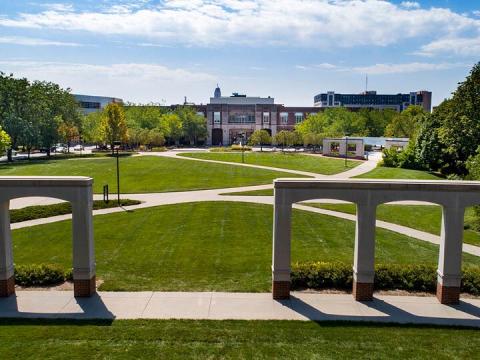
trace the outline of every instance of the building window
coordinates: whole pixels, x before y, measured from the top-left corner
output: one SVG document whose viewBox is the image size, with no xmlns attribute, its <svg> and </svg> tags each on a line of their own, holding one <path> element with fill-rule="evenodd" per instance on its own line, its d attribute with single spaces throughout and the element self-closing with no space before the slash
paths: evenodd
<svg viewBox="0 0 480 360">
<path fill-rule="evenodd" d="M 263 112 L 263 124 L 270 124 L 270 113 L 268 112 Z"/>
<path fill-rule="evenodd" d="M 203 117 L 206 115 L 201 111 L 196 112 L 196 114 Z"/>
<path fill-rule="evenodd" d="M 303 113 L 297 112 L 299 113 L 295 113 L 295 121 L 297 124 L 302 122 L 304 118 L 304 117 Z"/>
<path fill-rule="evenodd" d="M 214 112 L 213 115 L 213 120 L 214 124 L 221 124 L 221 113 L 219 112 Z"/>
<path fill-rule="evenodd" d="M 255 116 L 253 115 L 240 114 L 237 114 L 233 115 L 229 115 L 228 122 L 228 123 L 233 124 L 250 124 L 255 123 Z"/>
<path fill-rule="evenodd" d="M 288 122 L 288 113 L 286 112 L 281 112 L 280 115 L 280 120 L 281 124 L 287 124 Z"/>
<path fill-rule="evenodd" d="M 82 108 L 89 109 L 100 109 L 101 107 L 99 102 L 88 102 L 80 101 L 80 105 Z"/>
</svg>

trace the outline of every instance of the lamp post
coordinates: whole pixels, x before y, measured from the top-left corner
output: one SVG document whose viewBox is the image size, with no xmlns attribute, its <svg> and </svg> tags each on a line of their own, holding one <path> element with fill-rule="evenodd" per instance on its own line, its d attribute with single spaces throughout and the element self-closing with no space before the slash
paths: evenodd
<svg viewBox="0 0 480 360">
<path fill-rule="evenodd" d="M 117 200 L 118 206 L 121 206 L 120 197 L 120 182 L 119 163 L 119 148 L 121 144 L 121 142 L 119 141 L 115 141 L 114 143 L 116 150 L 116 166 L 117 186 Z"/>
<path fill-rule="evenodd" d="M 242 163 L 244 163 L 244 145 L 245 133 L 240 133 L 239 135 L 241 140 L 242 158 Z"/>
</svg>

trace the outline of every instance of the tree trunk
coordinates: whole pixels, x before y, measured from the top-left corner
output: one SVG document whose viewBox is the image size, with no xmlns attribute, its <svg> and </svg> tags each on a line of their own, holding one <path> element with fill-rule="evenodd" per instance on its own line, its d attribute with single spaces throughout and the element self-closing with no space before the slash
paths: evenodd
<svg viewBox="0 0 480 360">
<path fill-rule="evenodd" d="M 13 149 L 11 148 L 10 148 L 7 150 L 7 154 L 8 162 L 13 162 L 12 153 Z"/>
<path fill-rule="evenodd" d="M 46 150 L 47 156 L 48 157 L 52 156 L 51 155 L 51 152 L 50 147 L 49 145 Z"/>
</svg>

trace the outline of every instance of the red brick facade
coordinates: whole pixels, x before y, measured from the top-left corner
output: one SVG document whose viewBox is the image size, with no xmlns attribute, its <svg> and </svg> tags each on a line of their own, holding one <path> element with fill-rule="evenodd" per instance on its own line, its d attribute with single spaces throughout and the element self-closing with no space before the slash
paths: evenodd
<svg viewBox="0 0 480 360">
<path fill-rule="evenodd" d="M 8 279 L 0 280 L 0 297 L 7 297 L 14 294 L 15 292 L 15 281 L 14 276 L 13 276 Z"/>
<path fill-rule="evenodd" d="M 373 290 L 374 284 L 372 283 L 359 283 L 355 281 L 353 283 L 353 295 L 356 301 L 369 301 L 373 300 Z"/>
<path fill-rule="evenodd" d="M 438 283 L 437 286 L 437 290 L 436 294 L 437 298 L 441 304 L 457 304 L 459 303 L 460 293 L 460 287 L 448 287 Z"/>
<path fill-rule="evenodd" d="M 273 281 L 272 288 L 273 299 L 279 300 L 284 299 L 289 299 L 290 295 L 290 281 Z"/>
<path fill-rule="evenodd" d="M 77 297 L 89 297 L 96 293 L 96 278 L 95 276 L 90 279 L 91 280 L 80 279 L 74 280 L 74 296 Z"/>
</svg>

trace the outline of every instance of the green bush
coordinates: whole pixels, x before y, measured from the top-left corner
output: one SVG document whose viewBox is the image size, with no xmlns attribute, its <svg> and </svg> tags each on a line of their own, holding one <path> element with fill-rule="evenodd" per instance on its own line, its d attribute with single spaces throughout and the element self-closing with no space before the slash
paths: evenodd
<svg viewBox="0 0 480 360">
<path fill-rule="evenodd" d="M 252 149 L 251 147 L 247 146 L 243 146 L 235 144 L 231 146 L 231 150 L 234 151 L 251 151 Z"/>
<path fill-rule="evenodd" d="M 156 152 L 163 152 L 167 151 L 167 148 L 165 146 L 162 146 L 158 147 L 152 147 L 151 151 Z"/>
<path fill-rule="evenodd" d="M 19 222 L 67 214 L 72 212 L 70 202 L 64 202 L 62 203 L 40 206 L 31 206 L 19 209 L 10 210 L 10 217 L 11 223 Z M 93 210 L 105 209 L 115 207 L 117 206 L 117 202 L 112 200 L 106 203 L 102 200 L 95 200 L 93 203 Z M 127 199 L 121 199 L 121 205 L 123 206 L 136 205 L 141 203 L 140 201 Z"/>
<path fill-rule="evenodd" d="M 46 264 L 42 264 L 38 265 L 34 264 L 35 265 L 23 265 L 15 267 L 15 284 L 23 286 L 42 286 L 59 284 L 72 279 L 72 271 L 66 271 L 62 268 L 56 265 Z"/>
<path fill-rule="evenodd" d="M 400 265 L 391 264 L 387 265 L 376 265 L 375 270 L 374 288 L 378 290 L 403 290 L 410 291 L 435 292 L 436 288 L 437 276 L 436 268 L 434 266 L 422 265 Z M 291 278 L 292 288 L 297 289 L 307 288 L 314 289 L 350 289 L 352 285 L 352 278 L 353 274 L 351 265 L 340 263 L 311 262 L 313 263 L 297 263 L 292 266 Z M 462 291 L 468 293 L 476 295 L 480 295 L 480 268 L 476 267 L 468 267 L 463 270 L 462 281 Z"/>
</svg>

